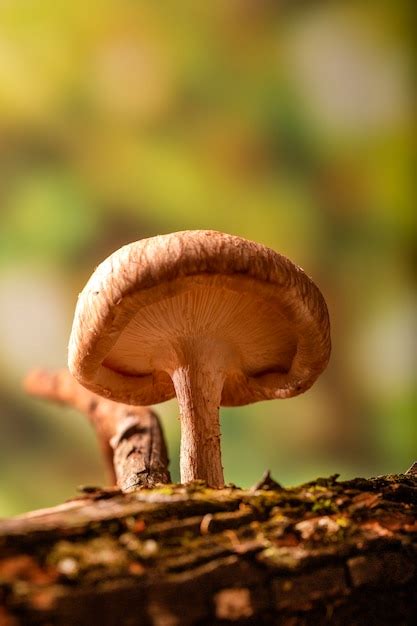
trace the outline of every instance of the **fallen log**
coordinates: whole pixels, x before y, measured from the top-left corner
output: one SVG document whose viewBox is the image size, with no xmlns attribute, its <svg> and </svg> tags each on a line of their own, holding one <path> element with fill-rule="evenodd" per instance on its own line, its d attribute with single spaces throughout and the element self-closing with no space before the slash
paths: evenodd
<svg viewBox="0 0 417 626">
<path fill-rule="evenodd" d="M 271 625 L 300 626 L 328 624 L 337 625 L 409 625 L 417 623 L 417 476 L 412 473 L 339 482 L 336 476 L 319 479 L 296 488 L 284 489 L 268 476 L 251 490 L 242 490 L 232 486 L 215 491 L 198 482 L 187 485 L 163 485 L 123 494 L 117 489 L 86 489 L 81 495 L 59 506 L 0 521 L 0 626 L 91 626 L 170 626 Z"/>
</svg>

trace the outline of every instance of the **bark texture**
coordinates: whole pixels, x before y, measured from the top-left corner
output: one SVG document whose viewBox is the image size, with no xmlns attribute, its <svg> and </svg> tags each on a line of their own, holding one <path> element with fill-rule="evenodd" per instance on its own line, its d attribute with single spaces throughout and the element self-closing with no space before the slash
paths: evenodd
<svg viewBox="0 0 417 626">
<path fill-rule="evenodd" d="M 127 413 L 126 418 L 120 423 L 117 433 L 111 438 L 111 445 L 114 452 L 113 459 L 117 485 L 125 492 L 144 486 L 150 487 L 171 482 L 170 475 L 168 468 L 169 462 L 165 438 L 158 417 L 154 411 L 140 407 L 130 407 L 131 411 Z"/>
<path fill-rule="evenodd" d="M 0 522 L 0 626 L 91 626 L 173 626 L 278 625 L 293 626 L 348 625 L 408 626 L 417 623 L 417 476 L 410 474 L 338 482 L 336 477 L 318 480 L 294 489 L 283 489 L 268 477 L 250 491 L 232 487 L 214 491 L 197 482 L 184 486 L 167 485 L 125 494 L 115 490 L 102 490 L 84 494 L 60 506 Z"/>
</svg>

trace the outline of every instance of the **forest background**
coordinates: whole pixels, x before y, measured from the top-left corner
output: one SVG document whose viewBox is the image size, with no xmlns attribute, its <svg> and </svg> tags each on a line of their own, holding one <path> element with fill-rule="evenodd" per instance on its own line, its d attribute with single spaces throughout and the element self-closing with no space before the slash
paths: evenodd
<svg viewBox="0 0 417 626">
<path fill-rule="evenodd" d="M 259 241 L 290 257 L 313 277 L 328 302 L 332 325 L 333 353 L 328 368 L 308 394 L 292 399 L 222 410 L 222 446 L 226 480 L 245 487 L 255 482 L 267 467 L 284 486 L 337 472 L 347 477 L 405 471 L 416 455 L 417 431 L 413 344 L 414 220 L 412 201 L 412 3 L 405 0 L 296 2 L 267 0 L 194 1 L 72 0 L 0 2 L 0 516 L 57 503 L 72 495 L 77 484 L 104 484 L 103 467 L 90 426 L 77 412 L 24 397 L 20 382 L 30 367 L 64 367 L 76 297 L 96 265 L 115 249 L 130 241 L 176 230 L 212 228 Z M 178 480 L 179 423 L 176 401 L 158 406 L 169 444 L 173 480 Z"/>
</svg>

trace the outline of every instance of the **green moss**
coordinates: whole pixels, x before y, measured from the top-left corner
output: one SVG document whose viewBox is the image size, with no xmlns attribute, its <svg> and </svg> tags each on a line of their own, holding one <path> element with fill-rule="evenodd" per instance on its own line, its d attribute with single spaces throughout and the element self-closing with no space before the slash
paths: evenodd
<svg viewBox="0 0 417 626">
<path fill-rule="evenodd" d="M 321 484 L 315 484 L 315 485 L 310 486 L 308 491 L 313 493 L 322 492 L 320 493 L 327 492 L 328 492 L 328 487 Z"/>
<path fill-rule="evenodd" d="M 315 501 L 312 507 L 312 512 L 324 514 L 335 513 L 339 510 L 337 506 L 330 498 L 320 498 Z"/>
<path fill-rule="evenodd" d="M 90 571 L 100 569 L 104 569 L 108 572 L 118 574 L 127 568 L 129 561 L 127 553 L 113 537 L 107 536 L 103 536 L 98 538 L 94 538 L 87 541 L 77 541 L 73 542 L 65 540 L 60 541 L 55 544 L 48 556 L 47 563 L 56 568 L 61 575 L 67 578 L 74 579 Z"/>
</svg>

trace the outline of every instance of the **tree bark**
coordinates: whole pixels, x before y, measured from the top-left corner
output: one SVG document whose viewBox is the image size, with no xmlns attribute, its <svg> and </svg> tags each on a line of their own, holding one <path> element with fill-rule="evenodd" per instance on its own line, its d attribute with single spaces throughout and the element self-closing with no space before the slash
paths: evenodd
<svg viewBox="0 0 417 626">
<path fill-rule="evenodd" d="M 0 522 L 0 626 L 53 626 L 163 626 L 278 625 L 293 626 L 322 625 L 411 625 L 417 622 L 417 476 L 410 474 L 338 482 L 336 477 L 321 479 L 293 489 L 283 489 L 268 476 L 251 491 L 230 487 L 215 491 L 198 482 L 183 486 L 167 485 L 124 494 L 111 489 L 84 494 L 62 505 Z"/>
</svg>

